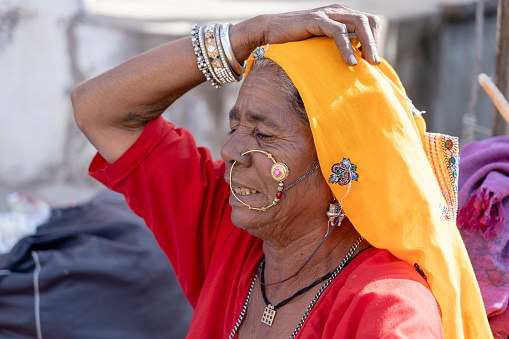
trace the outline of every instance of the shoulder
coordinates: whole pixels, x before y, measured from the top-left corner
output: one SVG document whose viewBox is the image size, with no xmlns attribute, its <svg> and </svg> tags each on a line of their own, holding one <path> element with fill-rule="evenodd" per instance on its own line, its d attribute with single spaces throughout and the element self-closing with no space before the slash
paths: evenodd
<svg viewBox="0 0 509 339">
<path fill-rule="evenodd" d="M 385 250 L 372 248 L 365 251 L 353 260 L 344 272 L 343 276 L 331 285 L 330 296 L 333 300 L 333 317 L 338 318 L 330 324 L 346 332 L 345 338 L 373 338 L 377 337 L 406 338 L 422 337 L 422 333 L 428 333 L 430 338 L 443 338 L 443 332 L 439 307 L 425 279 L 417 272 L 415 268 L 406 262 L 397 258 Z"/>
<path fill-rule="evenodd" d="M 371 248 L 362 253 L 352 261 L 350 270 L 344 272 L 343 283 L 342 287 L 348 290 L 352 295 L 353 299 L 366 306 L 374 301 L 377 307 L 382 304 L 389 308 L 397 306 L 399 310 L 403 308 L 407 309 L 414 308 L 428 308 L 430 312 L 439 314 L 439 309 L 437 303 L 425 278 L 410 264 L 394 256 L 388 251 L 375 248 Z"/>
<path fill-rule="evenodd" d="M 91 163 L 89 169 L 89 174 L 110 189 L 121 191 L 117 185 L 123 182 L 126 177 L 133 177 L 133 173 L 144 175 L 150 174 L 153 178 L 155 173 L 160 173 L 157 178 L 174 178 L 178 176 L 189 178 L 193 169 L 196 178 L 200 178 L 205 180 L 210 179 L 222 179 L 224 174 L 224 164 L 223 160 L 214 161 L 208 149 L 196 146 L 195 140 L 189 131 L 183 128 L 175 128 L 174 124 L 167 121 L 161 116 L 147 124 L 142 133 L 128 150 L 113 163 L 108 163 L 98 152 Z M 212 178 L 204 177 L 202 169 L 211 174 Z"/>
<path fill-rule="evenodd" d="M 369 248 L 356 257 L 345 270 L 344 285 L 348 288 L 355 292 L 359 292 L 366 289 L 375 288 L 382 281 L 385 287 L 388 282 L 398 282 L 413 285 L 420 285 L 431 293 L 429 286 L 425 278 L 410 264 L 396 257 L 386 250 L 374 248 Z"/>
</svg>

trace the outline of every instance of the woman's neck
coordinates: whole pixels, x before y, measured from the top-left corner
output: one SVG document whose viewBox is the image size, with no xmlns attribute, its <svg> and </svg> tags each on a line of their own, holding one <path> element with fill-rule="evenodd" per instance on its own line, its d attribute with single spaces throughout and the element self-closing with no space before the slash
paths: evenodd
<svg viewBox="0 0 509 339">
<path fill-rule="evenodd" d="M 282 283 L 274 285 L 269 285 L 267 292 L 273 294 L 286 294 L 285 291 L 294 291 L 306 286 L 314 281 L 318 278 L 334 270 L 343 259 L 358 237 L 358 233 L 346 218 L 341 224 L 336 226 L 325 240 L 318 250 L 313 254 L 316 249 L 325 236 L 327 231 L 327 226 L 325 222 L 322 227 L 307 228 L 311 230 L 291 241 L 283 243 L 284 242 L 265 241 L 263 246 L 265 258 L 265 279 L 264 283 L 271 284 L 282 281 L 295 274 L 310 257 L 312 255 L 311 259 L 299 272 L 296 276 Z"/>
</svg>

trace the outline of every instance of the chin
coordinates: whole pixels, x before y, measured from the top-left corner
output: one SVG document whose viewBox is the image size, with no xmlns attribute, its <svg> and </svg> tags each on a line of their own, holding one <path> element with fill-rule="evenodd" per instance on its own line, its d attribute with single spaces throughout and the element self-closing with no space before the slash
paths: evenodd
<svg viewBox="0 0 509 339">
<path fill-rule="evenodd" d="M 249 231 L 249 229 L 256 228 L 253 224 L 256 219 L 256 215 L 253 215 L 254 210 L 250 210 L 246 207 L 242 206 L 232 206 L 231 218 L 232 222 L 235 226 L 244 230 Z"/>
<path fill-rule="evenodd" d="M 254 236 L 256 236 L 258 230 L 265 225 L 269 224 L 269 221 L 265 222 L 263 217 L 265 213 L 268 217 L 268 211 L 262 212 L 264 211 L 250 210 L 244 206 L 232 206 L 231 219 L 233 224 L 237 227 L 249 233 Z"/>
</svg>

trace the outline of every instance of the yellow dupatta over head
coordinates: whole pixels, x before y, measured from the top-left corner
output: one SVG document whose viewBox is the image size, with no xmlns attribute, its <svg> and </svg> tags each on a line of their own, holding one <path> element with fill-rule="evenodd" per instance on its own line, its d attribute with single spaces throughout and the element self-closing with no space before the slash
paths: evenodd
<svg viewBox="0 0 509 339">
<path fill-rule="evenodd" d="M 455 223 L 456 209 L 458 145 L 456 138 L 435 134 L 425 133 L 425 124 L 420 114 L 407 99 L 404 89 L 397 75 L 386 61 L 377 66 L 369 65 L 361 56 L 358 41 L 352 40 L 359 65 L 352 67 L 343 62 L 333 39 L 325 37 L 317 37 L 302 41 L 270 46 L 258 51 L 281 66 L 289 76 L 301 95 L 307 112 L 322 173 L 336 197 L 344 197 L 350 184 L 350 192 L 343 201 L 343 209 L 357 231 L 375 247 L 388 250 L 397 257 L 422 270 L 441 309 L 445 338 L 492 338 L 478 285 L 467 253 Z M 254 60 L 251 55 L 247 71 Z"/>
</svg>

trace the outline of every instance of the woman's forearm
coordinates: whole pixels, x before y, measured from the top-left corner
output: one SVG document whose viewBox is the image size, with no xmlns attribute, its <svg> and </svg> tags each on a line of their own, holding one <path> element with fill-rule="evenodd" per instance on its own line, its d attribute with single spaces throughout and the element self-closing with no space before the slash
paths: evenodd
<svg viewBox="0 0 509 339">
<path fill-rule="evenodd" d="M 95 147 L 110 163 L 114 161 L 130 147 L 141 133 L 147 122 L 160 116 L 168 106 L 188 90 L 206 80 L 197 67 L 190 38 L 184 38 L 157 47 L 133 58 L 109 71 L 83 83 L 76 87 L 71 95 L 76 123 L 89 140 Z"/>
<path fill-rule="evenodd" d="M 205 77 L 197 66 L 197 62 L 190 36 L 164 44 L 135 57 L 107 72 L 81 84 L 72 93 L 72 100 L 76 122 L 88 139 L 110 164 L 119 158 L 134 142 L 138 138 L 147 122 L 156 118 L 179 97 L 194 87 L 205 81 Z M 378 17 L 336 5 L 311 10 L 273 15 L 261 15 L 234 25 L 230 29 L 230 39 L 233 52 L 238 61 L 242 63 L 257 46 L 306 39 L 312 36 L 327 35 L 334 39 L 344 61 L 352 65 L 357 64 L 348 37 L 348 32 L 355 32 L 363 47 L 363 51 L 368 61 L 375 64 L 380 62 L 376 49 L 380 27 Z"/>
<path fill-rule="evenodd" d="M 156 118 L 170 105 L 184 93 L 205 81 L 205 77 L 198 68 L 191 38 L 187 37 L 158 46 L 133 58 L 107 72 L 100 75 L 77 86 L 71 95 L 76 123 L 95 147 L 109 162 L 113 162 L 131 146 L 140 134 L 147 122 Z M 264 18 L 243 22 L 231 28 L 230 37 L 235 56 L 240 55 L 239 62 L 245 60 L 253 49 L 259 44 L 260 38 L 256 36 L 256 31 L 252 33 L 248 27 L 253 27 L 254 21 L 260 23 Z"/>
</svg>

